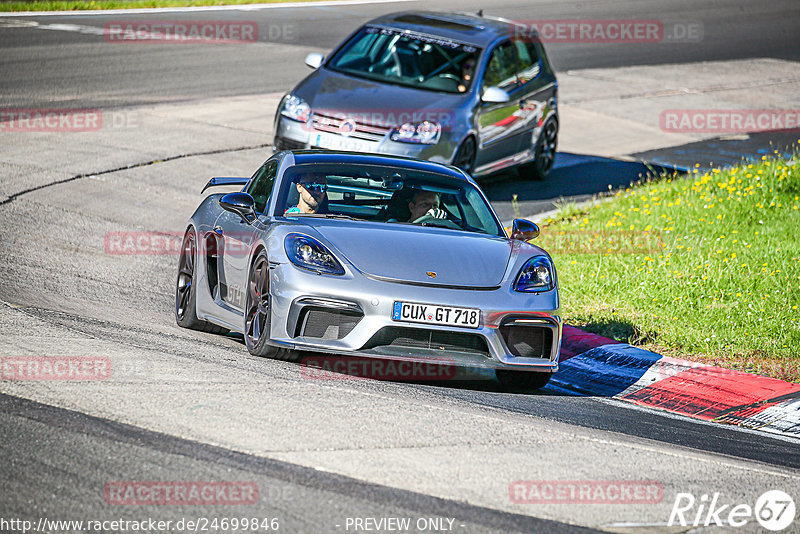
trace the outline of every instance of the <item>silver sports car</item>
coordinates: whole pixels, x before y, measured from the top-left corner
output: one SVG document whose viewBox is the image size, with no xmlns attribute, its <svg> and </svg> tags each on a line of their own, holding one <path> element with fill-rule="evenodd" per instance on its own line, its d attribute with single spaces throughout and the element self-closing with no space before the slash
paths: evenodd
<svg viewBox="0 0 800 534">
<path fill-rule="evenodd" d="M 297 358 L 298 351 L 316 351 L 333 355 L 452 365 L 465 368 L 494 369 L 498 380 L 506 387 L 532 389 L 544 386 L 557 369 L 561 335 L 557 281 L 552 259 L 545 250 L 528 243 L 540 232 L 534 223 L 521 219 L 514 221 L 510 239 L 480 188 L 466 173 L 452 166 L 400 157 L 324 151 L 283 151 L 270 158 L 249 178 L 213 178 L 206 187 L 243 186 L 240 192 L 208 195 L 190 218 L 183 242 L 176 287 L 176 318 L 179 326 L 213 332 L 241 332 L 251 354 L 289 360 Z"/>
</svg>

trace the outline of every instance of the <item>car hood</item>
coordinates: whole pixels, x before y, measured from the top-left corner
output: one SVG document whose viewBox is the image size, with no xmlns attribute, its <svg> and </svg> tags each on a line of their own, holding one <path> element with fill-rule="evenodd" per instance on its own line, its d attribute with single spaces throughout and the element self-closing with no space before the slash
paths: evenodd
<svg viewBox="0 0 800 534">
<path fill-rule="evenodd" d="M 359 78 L 320 68 L 298 85 L 293 93 L 306 101 L 314 112 L 338 117 L 349 116 L 360 122 L 387 127 L 395 127 L 407 121 L 433 120 L 445 124 L 453 115 L 453 110 L 467 102 L 466 94 L 452 94 L 429 91 L 377 82 Z"/>
<path fill-rule="evenodd" d="M 315 230 L 323 240 L 337 250 L 357 269 L 365 274 L 397 281 L 476 288 L 496 287 L 501 284 L 512 252 L 512 247 L 508 240 L 499 237 L 428 227 L 423 227 L 401 224 L 386 224 L 376 228 L 376 223 L 360 223 L 350 221 L 344 224 L 330 224 L 335 221 L 324 221 L 328 224 L 314 225 Z"/>
</svg>

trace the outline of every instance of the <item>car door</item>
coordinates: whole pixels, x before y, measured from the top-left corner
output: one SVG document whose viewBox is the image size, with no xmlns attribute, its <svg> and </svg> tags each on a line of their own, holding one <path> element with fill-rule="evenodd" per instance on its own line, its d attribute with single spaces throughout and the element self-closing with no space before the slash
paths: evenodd
<svg viewBox="0 0 800 534">
<path fill-rule="evenodd" d="M 499 44 L 490 52 L 481 83 L 481 95 L 488 87 L 499 87 L 512 95 L 512 100 L 504 103 L 492 103 L 480 102 L 477 112 L 478 148 L 476 159 L 476 169 L 487 166 L 516 154 L 519 143 L 515 135 L 519 102 L 514 100 L 513 95 L 518 87 L 517 71 L 514 46 L 509 40 Z"/>
<path fill-rule="evenodd" d="M 535 43 L 528 40 L 513 40 L 518 65 L 517 76 L 520 84 L 514 92 L 514 101 L 518 103 L 519 109 L 517 113 L 518 119 L 517 123 L 518 129 L 514 134 L 517 141 L 516 152 L 521 152 L 534 147 L 533 133 L 550 113 L 552 107 L 551 103 L 555 95 L 555 85 L 553 77 L 545 75 L 545 68 L 540 57 Z"/>
<path fill-rule="evenodd" d="M 223 210 L 214 225 L 214 231 L 218 237 L 217 242 L 221 245 L 217 254 L 221 260 L 219 297 L 225 304 L 240 311 L 244 311 L 249 268 L 248 262 L 251 248 L 264 228 L 262 220 L 271 194 L 278 168 L 278 160 L 271 160 L 266 163 L 254 174 L 245 191 L 254 198 L 257 220 L 249 224 L 237 214 Z"/>
</svg>

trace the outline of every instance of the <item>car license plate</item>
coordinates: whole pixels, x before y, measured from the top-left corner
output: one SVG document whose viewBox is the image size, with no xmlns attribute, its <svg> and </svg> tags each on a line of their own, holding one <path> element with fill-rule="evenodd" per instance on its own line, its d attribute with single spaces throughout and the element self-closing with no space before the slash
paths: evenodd
<svg viewBox="0 0 800 534">
<path fill-rule="evenodd" d="M 413 303 L 394 301 L 392 319 L 396 321 L 475 328 L 480 325 L 480 309 Z"/>
<path fill-rule="evenodd" d="M 312 135 L 313 145 L 322 148 L 337 150 L 364 152 L 374 152 L 377 147 L 377 143 L 323 132 L 324 133 L 317 133 L 315 137 Z"/>
</svg>

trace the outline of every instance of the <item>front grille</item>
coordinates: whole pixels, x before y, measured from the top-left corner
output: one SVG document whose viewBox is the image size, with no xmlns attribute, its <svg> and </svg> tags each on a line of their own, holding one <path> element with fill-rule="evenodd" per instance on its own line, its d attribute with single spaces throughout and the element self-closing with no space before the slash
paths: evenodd
<svg viewBox="0 0 800 534">
<path fill-rule="evenodd" d="M 274 141 L 275 151 L 291 150 L 300 150 L 305 149 L 305 143 L 283 137 L 277 136 Z"/>
<path fill-rule="evenodd" d="M 553 337 L 553 332 L 551 328 L 538 326 L 506 325 L 499 328 L 501 334 L 511 354 L 517 357 L 534 358 L 544 358 L 549 359 L 552 347 Z"/>
<path fill-rule="evenodd" d="M 315 130 L 341 135 L 345 133 L 352 138 L 376 142 L 380 142 L 392 128 L 368 123 L 364 121 L 356 121 L 353 119 L 348 119 L 354 122 L 354 129 L 351 131 L 344 132 L 342 126 L 346 118 L 318 113 L 312 114 L 311 124 Z"/>
<path fill-rule="evenodd" d="M 487 342 L 481 335 L 448 331 L 398 327 L 382 327 L 368 342 L 362 349 L 369 349 L 381 347 L 391 347 L 407 349 L 419 349 L 448 352 L 457 352 L 477 354 L 489 357 L 489 352 Z"/>
<path fill-rule="evenodd" d="M 354 311 L 311 308 L 306 308 L 303 311 L 298 322 L 299 326 L 299 335 L 305 337 L 318 338 L 328 340 L 338 340 L 343 338 L 353 330 L 364 315 Z"/>
</svg>

